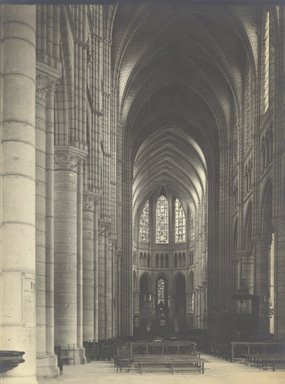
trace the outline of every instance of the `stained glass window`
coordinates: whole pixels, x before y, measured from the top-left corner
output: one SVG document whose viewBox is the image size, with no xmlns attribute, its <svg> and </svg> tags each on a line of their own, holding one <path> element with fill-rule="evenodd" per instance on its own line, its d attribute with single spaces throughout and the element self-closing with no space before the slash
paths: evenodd
<svg viewBox="0 0 285 384">
<path fill-rule="evenodd" d="M 140 241 L 143 242 L 149 242 L 149 201 L 146 201 L 146 202 L 140 217 Z"/>
<path fill-rule="evenodd" d="M 186 223 L 185 214 L 182 206 L 179 200 L 177 199 L 176 198 L 175 205 L 175 242 L 177 243 L 181 243 L 186 241 Z"/>
<path fill-rule="evenodd" d="M 157 201 L 156 210 L 156 242 L 159 243 L 168 243 L 168 231 L 169 211 L 168 202 L 165 196 L 160 196 Z"/>
<path fill-rule="evenodd" d="M 264 37 L 264 112 L 266 112 L 269 106 L 269 85 L 270 67 L 269 69 L 270 61 L 270 15 L 268 11 L 266 14 L 265 24 Z"/>
<path fill-rule="evenodd" d="M 161 279 L 158 280 L 157 285 L 157 304 L 161 303 L 164 304 L 165 304 L 166 298 L 166 293 L 165 280 L 161 278 Z"/>
</svg>

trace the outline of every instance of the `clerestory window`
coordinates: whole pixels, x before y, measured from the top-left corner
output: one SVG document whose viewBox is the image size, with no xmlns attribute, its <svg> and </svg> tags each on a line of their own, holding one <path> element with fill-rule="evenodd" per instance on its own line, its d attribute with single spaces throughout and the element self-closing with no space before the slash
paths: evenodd
<svg viewBox="0 0 285 384">
<path fill-rule="evenodd" d="M 175 242 L 178 243 L 182 243 L 186 241 L 186 220 L 184 211 L 179 199 L 176 199 L 175 204 Z"/>
<path fill-rule="evenodd" d="M 142 242 L 149 242 L 149 201 L 147 200 L 142 211 L 140 218 L 140 224 L 139 228 L 140 240 Z"/>
<path fill-rule="evenodd" d="M 169 209 L 168 202 L 165 196 L 160 196 L 157 201 L 156 208 L 156 243 L 168 243 L 169 239 Z"/>
</svg>

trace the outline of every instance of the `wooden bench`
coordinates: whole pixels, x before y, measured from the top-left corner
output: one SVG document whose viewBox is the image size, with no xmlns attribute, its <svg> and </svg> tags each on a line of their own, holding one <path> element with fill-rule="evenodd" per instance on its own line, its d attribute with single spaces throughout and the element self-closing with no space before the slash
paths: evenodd
<svg viewBox="0 0 285 384">
<path fill-rule="evenodd" d="M 133 361 L 134 368 L 138 370 L 142 375 L 142 372 L 150 372 L 157 371 L 159 372 L 166 371 L 171 373 L 185 371 L 197 371 L 204 374 L 204 361 L 198 357 L 186 355 L 179 355 L 174 355 L 152 356 L 148 355 L 134 356 Z"/>
<path fill-rule="evenodd" d="M 231 344 L 231 361 L 240 360 L 243 356 L 247 354 L 249 356 L 255 354 L 265 355 L 274 354 L 284 354 L 284 343 L 280 342 L 260 341 L 251 342 L 239 341 L 233 341 L 229 344 Z"/>
<path fill-rule="evenodd" d="M 170 341 L 164 340 L 166 341 L 139 341 L 130 343 L 131 353 L 135 355 L 136 354 L 156 355 L 177 354 L 186 354 L 198 355 L 197 346 L 196 342 L 186 341 Z"/>
<path fill-rule="evenodd" d="M 254 366 L 258 368 L 265 369 L 270 368 L 274 371 L 279 367 L 285 367 L 285 354 L 248 354 L 250 355 L 245 355 L 244 357 L 246 361 L 245 362 L 247 365 Z"/>
</svg>

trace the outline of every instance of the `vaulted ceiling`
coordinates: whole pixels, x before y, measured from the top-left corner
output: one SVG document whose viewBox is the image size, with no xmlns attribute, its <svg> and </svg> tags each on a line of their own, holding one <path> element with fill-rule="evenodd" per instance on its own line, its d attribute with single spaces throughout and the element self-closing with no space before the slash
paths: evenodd
<svg viewBox="0 0 285 384">
<path fill-rule="evenodd" d="M 262 8 L 250 6 L 195 5 L 178 1 L 153 3 L 147 2 L 138 4 L 124 3 L 118 6 L 114 20 L 112 53 L 114 76 L 119 88 L 121 122 L 130 140 L 133 171 L 133 191 L 134 207 L 138 208 L 152 191 L 159 190 L 163 184 L 193 209 L 199 204 L 207 187 L 207 176 L 219 173 L 219 148 L 230 141 L 233 127 L 239 119 L 244 68 L 249 65 L 255 70 L 257 57 L 257 21 Z"/>
</svg>

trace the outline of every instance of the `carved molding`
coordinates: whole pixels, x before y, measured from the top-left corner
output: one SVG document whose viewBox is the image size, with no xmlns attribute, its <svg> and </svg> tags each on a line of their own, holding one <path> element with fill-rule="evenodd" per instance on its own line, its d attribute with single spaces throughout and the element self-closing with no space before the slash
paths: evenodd
<svg viewBox="0 0 285 384">
<path fill-rule="evenodd" d="M 111 226 L 111 218 L 112 217 L 108 216 L 105 215 L 101 217 L 99 221 L 100 223 L 100 225 L 105 226 L 103 227 L 110 228 Z"/>
<path fill-rule="evenodd" d="M 37 70 L 36 77 L 36 97 L 41 99 L 45 99 L 49 89 L 49 83 L 50 81 L 49 76 L 38 71 Z"/>
<path fill-rule="evenodd" d="M 95 194 L 91 192 L 87 191 L 86 190 L 83 194 L 83 209 L 86 210 L 90 211 L 94 211 L 95 205 Z"/>
<path fill-rule="evenodd" d="M 66 170 L 74 172 L 77 172 L 77 167 L 82 160 L 86 155 L 86 153 L 85 152 L 73 147 L 62 147 L 56 146 L 55 149 L 55 170 Z"/>
</svg>

